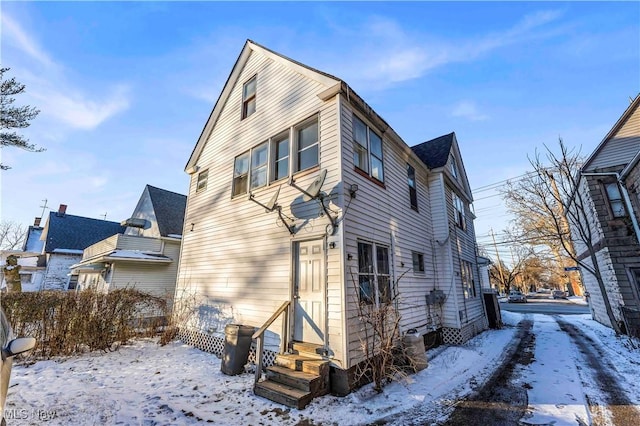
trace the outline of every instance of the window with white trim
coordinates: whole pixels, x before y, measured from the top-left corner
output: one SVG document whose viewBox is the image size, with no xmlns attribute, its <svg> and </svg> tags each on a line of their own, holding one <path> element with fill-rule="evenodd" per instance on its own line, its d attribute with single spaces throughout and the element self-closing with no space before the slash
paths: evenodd
<svg viewBox="0 0 640 426">
<path fill-rule="evenodd" d="M 197 181 L 196 192 L 200 192 L 206 189 L 208 181 L 208 169 L 199 173 Z"/>
<path fill-rule="evenodd" d="M 392 298 L 391 289 L 390 262 L 389 257 L 389 247 L 366 242 L 358 242 L 358 269 L 359 301 L 363 304 L 367 304 L 378 305 L 391 302 Z"/>
<path fill-rule="evenodd" d="M 299 125 L 294 128 L 295 139 L 296 145 L 295 149 L 296 155 L 296 166 L 295 171 L 300 171 L 308 169 L 318 165 L 319 163 L 319 135 L 318 120 L 316 116 L 314 118 Z"/>
<path fill-rule="evenodd" d="M 253 114 L 256 110 L 256 96 L 257 86 L 256 88 L 257 80 L 255 75 L 248 81 L 243 85 L 242 112 L 242 119 L 246 118 Z"/>
<path fill-rule="evenodd" d="M 619 218 L 627 216 L 626 210 L 621 192 L 617 182 L 609 183 L 604 185 L 605 187 L 611 210 L 614 218 Z"/>
<path fill-rule="evenodd" d="M 410 201 L 410 205 L 412 209 L 418 211 L 417 193 L 416 185 L 415 170 L 411 165 L 407 164 L 407 177 L 409 189 Z"/>
<path fill-rule="evenodd" d="M 268 170 L 268 145 L 266 141 L 251 150 L 251 182 L 250 186 L 252 189 L 267 185 L 268 178 L 267 174 Z"/>
<path fill-rule="evenodd" d="M 289 132 L 288 131 L 271 139 L 272 154 L 273 160 L 271 181 L 276 181 L 288 177 L 289 173 L 289 160 L 290 156 L 289 149 L 290 146 L 289 141 Z"/>
<path fill-rule="evenodd" d="M 424 254 L 419 252 L 412 252 L 412 257 L 413 271 L 414 273 L 423 274 L 425 273 L 424 260 Z"/>
<path fill-rule="evenodd" d="M 364 123 L 364 122 L 354 115 L 352 123 L 353 147 L 354 166 L 366 173 L 371 177 L 383 183 L 384 181 L 382 138 Z"/>
<path fill-rule="evenodd" d="M 454 156 L 452 155 L 451 154 L 449 158 L 450 164 L 450 168 L 452 176 L 457 179 L 458 177 L 458 170 L 456 160 Z"/>
<path fill-rule="evenodd" d="M 461 198 L 456 194 L 452 191 L 452 197 L 453 201 L 454 211 L 456 225 L 462 229 L 466 229 L 466 222 L 465 205 Z"/>
<path fill-rule="evenodd" d="M 246 152 L 236 157 L 234 161 L 234 169 L 232 189 L 232 196 L 234 197 L 242 194 L 246 194 L 248 190 L 248 183 L 249 165 L 250 159 L 249 152 Z"/>
<path fill-rule="evenodd" d="M 464 260 L 461 260 L 461 277 L 463 293 L 465 299 L 476 297 L 475 280 L 474 280 L 472 263 Z"/>
</svg>

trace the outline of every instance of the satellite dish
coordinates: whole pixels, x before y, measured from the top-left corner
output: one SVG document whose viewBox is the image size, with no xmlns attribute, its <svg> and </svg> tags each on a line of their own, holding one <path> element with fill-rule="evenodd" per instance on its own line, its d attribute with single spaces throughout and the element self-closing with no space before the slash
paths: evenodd
<svg viewBox="0 0 640 426">
<path fill-rule="evenodd" d="M 277 200 L 279 195 L 280 189 L 280 187 L 279 186 L 270 200 L 266 205 L 265 208 L 269 211 L 273 211 L 276 205 Z"/>
<path fill-rule="evenodd" d="M 320 192 L 322 186 L 326 177 L 327 171 L 326 169 L 322 169 L 319 174 L 316 178 L 310 185 L 304 193 L 303 198 L 304 201 L 309 201 L 317 198 Z"/>
</svg>

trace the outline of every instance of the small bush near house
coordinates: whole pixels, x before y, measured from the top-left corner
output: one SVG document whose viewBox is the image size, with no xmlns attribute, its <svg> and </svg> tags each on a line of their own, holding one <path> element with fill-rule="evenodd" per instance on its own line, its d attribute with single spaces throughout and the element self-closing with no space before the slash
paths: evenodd
<svg viewBox="0 0 640 426">
<path fill-rule="evenodd" d="M 31 336 L 37 340 L 36 348 L 29 354 L 29 358 L 40 359 L 48 359 L 55 356 L 66 356 L 93 350 L 113 350 L 134 337 L 156 335 L 163 323 L 167 308 L 167 300 L 132 289 L 119 289 L 105 293 L 89 290 L 73 292 L 46 291 L 38 292 L 9 293 L 2 296 L 0 303 L 17 336 Z"/>
</svg>

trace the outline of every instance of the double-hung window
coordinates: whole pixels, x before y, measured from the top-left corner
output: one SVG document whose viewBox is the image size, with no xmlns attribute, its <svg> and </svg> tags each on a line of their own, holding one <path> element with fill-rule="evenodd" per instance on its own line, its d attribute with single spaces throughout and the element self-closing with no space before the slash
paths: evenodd
<svg viewBox="0 0 640 426">
<path fill-rule="evenodd" d="M 473 270 L 471 262 L 463 260 L 461 262 L 461 272 L 462 286 L 465 300 L 466 299 L 476 296 L 475 282 L 473 276 Z"/>
<path fill-rule="evenodd" d="M 371 129 L 361 120 L 353 115 L 352 129 L 353 139 L 353 157 L 355 167 L 381 182 L 384 182 L 383 157 L 382 140 L 380 136 Z"/>
<path fill-rule="evenodd" d="M 458 177 L 458 170 L 456 160 L 454 156 L 452 155 L 450 155 L 449 160 L 450 164 L 450 168 L 452 176 L 457 179 Z"/>
<path fill-rule="evenodd" d="M 290 158 L 289 149 L 289 132 L 286 132 L 272 139 L 272 153 L 274 160 L 273 167 L 273 171 L 271 179 L 273 182 L 284 178 L 289 175 L 289 156 Z"/>
<path fill-rule="evenodd" d="M 364 242 L 358 242 L 358 273 L 359 295 L 360 303 L 367 304 L 377 305 L 391 302 L 392 297 L 391 290 L 391 283 L 389 253 L 388 247 L 373 244 Z"/>
<path fill-rule="evenodd" d="M 409 189 L 410 200 L 410 204 L 411 208 L 417 211 L 418 209 L 417 194 L 416 185 L 415 170 L 413 166 L 407 164 L 407 177 Z"/>
<path fill-rule="evenodd" d="M 296 171 L 300 171 L 319 165 L 319 146 L 318 123 L 317 117 L 314 118 L 295 127 L 296 143 L 296 151 L 297 155 L 296 162 Z"/>
<path fill-rule="evenodd" d="M 235 158 L 234 167 L 232 195 L 235 196 L 247 193 L 248 189 L 249 160 L 250 160 L 249 152 L 246 152 Z"/>
<path fill-rule="evenodd" d="M 200 192 L 206 189 L 208 181 L 208 169 L 199 173 L 197 181 L 196 192 Z"/>
<path fill-rule="evenodd" d="M 268 144 L 265 142 L 251 150 L 251 189 L 257 188 L 266 185 L 268 177 L 267 175 L 268 169 Z"/>
<path fill-rule="evenodd" d="M 453 203 L 454 209 L 455 221 L 458 227 L 462 229 L 466 229 L 466 222 L 465 207 L 464 203 L 461 198 L 459 198 L 457 194 L 453 193 L 452 194 Z"/>
<path fill-rule="evenodd" d="M 605 184 L 605 187 L 609 201 L 612 213 L 614 218 L 619 218 L 627 216 L 622 195 L 619 187 L 617 183 L 614 182 Z"/>
<path fill-rule="evenodd" d="M 248 81 L 243 85 L 242 112 L 242 119 L 246 118 L 253 114 L 256 110 L 256 95 L 257 85 L 256 75 Z"/>
</svg>

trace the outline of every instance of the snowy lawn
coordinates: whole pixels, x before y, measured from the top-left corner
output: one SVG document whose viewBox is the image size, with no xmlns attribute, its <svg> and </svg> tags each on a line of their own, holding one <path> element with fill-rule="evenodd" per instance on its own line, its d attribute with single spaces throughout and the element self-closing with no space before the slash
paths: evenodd
<svg viewBox="0 0 640 426">
<path fill-rule="evenodd" d="M 430 404 L 445 411 L 456 397 L 470 392 L 470 384 L 483 381 L 498 365 L 503 351 L 516 330 L 511 328 L 487 331 L 460 347 L 440 347 L 428 352 L 430 362 L 428 368 L 403 380 L 389 384 L 382 394 L 375 394 L 370 384 L 346 397 L 325 396 L 316 399 L 304 410 L 290 409 L 253 395 L 253 374 L 248 373 L 231 377 L 220 373 L 220 360 L 214 355 L 177 343 L 162 347 L 149 340 L 142 340 L 113 353 L 94 353 L 79 357 L 38 362 L 30 366 L 15 365 L 7 402 L 7 417 L 10 425 L 43 424 L 43 418 L 48 425 L 96 425 L 111 424 L 134 425 L 178 425 L 206 423 L 224 425 L 294 425 L 305 420 L 310 424 L 365 424 L 386 416 L 404 411 L 418 404 Z"/>
</svg>

